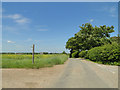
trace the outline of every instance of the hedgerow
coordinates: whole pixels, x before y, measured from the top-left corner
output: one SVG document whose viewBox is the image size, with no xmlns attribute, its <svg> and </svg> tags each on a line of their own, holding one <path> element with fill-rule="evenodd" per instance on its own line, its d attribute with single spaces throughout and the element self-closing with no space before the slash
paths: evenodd
<svg viewBox="0 0 120 90">
<path fill-rule="evenodd" d="M 102 46 L 93 48 L 88 51 L 87 55 L 90 60 L 104 63 L 109 63 L 114 62 L 112 63 L 116 62 L 120 62 L 120 46 L 116 43 L 112 43 L 114 44 L 109 44 Z"/>
<path fill-rule="evenodd" d="M 79 57 L 84 58 L 82 57 L 86 58 L 87 52 L 88 51 L 82 51 L 79 53 Z"/>
</svg>

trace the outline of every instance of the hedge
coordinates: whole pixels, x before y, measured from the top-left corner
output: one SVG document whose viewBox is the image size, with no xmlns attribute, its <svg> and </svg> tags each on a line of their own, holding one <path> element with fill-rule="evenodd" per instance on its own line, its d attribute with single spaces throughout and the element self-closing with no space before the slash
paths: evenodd
<svg viewBox="0 0 120 90">
<path fill-rule="evenodd" d="M 79 57 L 84 58 L 82 57 L 86 58 L 87 57 L 86 54 L 87 56 L 87 51 L 82 51 L 79 53 Z"/>
<path fill-rule="evenodd" d="M 96 47 L 89 50 L 87 54 L 88 58 L 93 61 L 98 61 L 99 63 L 99 61 L 103 63 L 114 62 L 119 62 L 120 60 L 120 46 L 116 43 L 112 43 L 114 44 L 109 44 L 102 46 Z"/>
</svg>

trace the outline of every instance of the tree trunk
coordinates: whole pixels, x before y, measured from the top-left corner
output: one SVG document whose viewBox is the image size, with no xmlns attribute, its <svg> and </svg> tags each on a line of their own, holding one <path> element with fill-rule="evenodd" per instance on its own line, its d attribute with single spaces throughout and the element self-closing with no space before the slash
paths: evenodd
<svg viewBox="0 0 120 90">
<path fill-rule="evenodd" d="M 72 58 L 73 49 L 71 49 L 70 52 L 70 56 L 68 57 Z"/>
</svg>

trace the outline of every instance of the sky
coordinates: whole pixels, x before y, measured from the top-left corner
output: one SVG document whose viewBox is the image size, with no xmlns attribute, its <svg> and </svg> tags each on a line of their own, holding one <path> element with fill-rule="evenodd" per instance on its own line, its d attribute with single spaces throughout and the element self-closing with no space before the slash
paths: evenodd
<svg viewBox="0 0 120 90">
<path fill-rule="evenodd" d="M 2 51 L 5 52 L 32 52 L 32 44 L 35 44 L 35 52 L 49 52 L 60 53 L 64 51 L 69 52 L 69 50 L 66 50 L 65 47 L 67 40 L 80 30 L 79 26 L 86 23 L 90 23 L 94 26 L 106 25 L 109 26 L 113 25 L 115 28 L 114 27 L 115 32 L 110 35 L 113 36 L 117 36 L 118 32 L 118 3 L 116 2 L 90 2 L 55 2 L 27 2 L 3 2 L 2 5 Z"/>
</svg>

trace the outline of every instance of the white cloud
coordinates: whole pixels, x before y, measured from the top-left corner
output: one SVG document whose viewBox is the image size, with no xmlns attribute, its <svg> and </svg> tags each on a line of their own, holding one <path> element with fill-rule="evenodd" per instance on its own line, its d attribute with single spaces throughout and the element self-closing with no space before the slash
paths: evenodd
<svg viewBox="0 0 120 90">
<path fill-rule="evenodd" d="M 30 21 L 31 20 L 19 14 L 14 14 L 10 15 L 2 16 L 5 18 L 13 19 L 13 21 L 19 24 L 24 24 L 22 23 L 26 24 L 24 23 L 29 23 Z"/>
<path fill-rule="evenodd" d="M 90 19 L 90 22 L 93 22 L 93 19 Z"/>
<path fill-rule="evenodd" d="M 36 31 L 48 31 L 48 29 L 39 29 Z"/>
<path fill-rule="evenodd" d="M 12 14 L 14 15 L 10 15 L 4 16 L 4 17 L 12 19 L 16 19 L 14 20 L 19 19 L 23 17 L 19 14 Z"/>
<path fill-rule="evenodd" d="M 28 20 L 30 19 L 24 18 L 20 19 L 14 21 L 20 24 L 27 23 L 31 22 Z"/>
<path fill-rule="evenodd" d="M 7 43 L 15 43 L 15 42 L 8 40 Z"/>
</svg>

